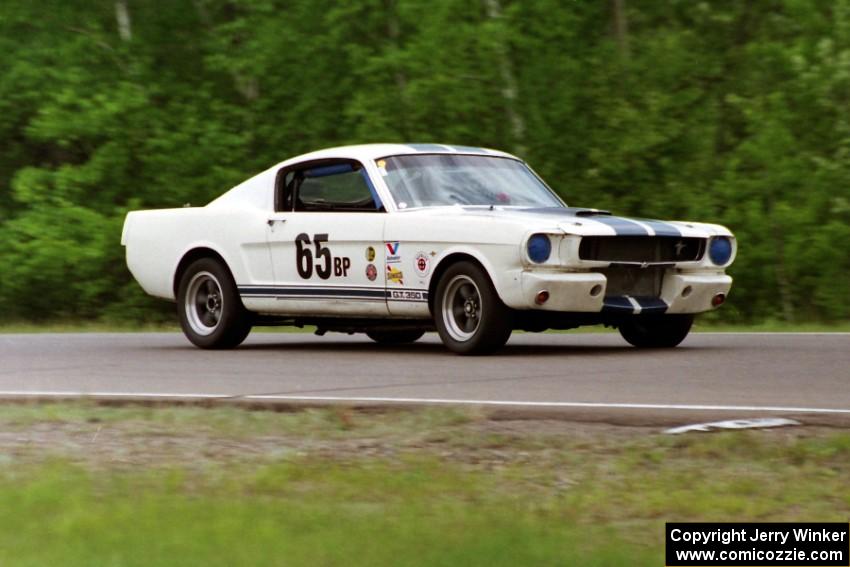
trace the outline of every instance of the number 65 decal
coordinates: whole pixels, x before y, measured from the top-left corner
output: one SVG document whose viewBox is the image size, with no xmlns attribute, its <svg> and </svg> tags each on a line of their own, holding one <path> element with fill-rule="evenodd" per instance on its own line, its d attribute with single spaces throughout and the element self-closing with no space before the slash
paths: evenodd
<svg viewBox="0 0 850 567">
<path fill-rule="evenodd" d="M 308 234 L 302 233 L 295 237 L 296 253 L 296 266 L 299 276 L 304 279 L 312 278 L 314 268 L 317 276 L 323 279 L 328 279 L 333 275 L 339 277 L 346 277 L 351 264 L 350 257 L 334 257 L 329 248 L 323 246 L 323 243 L 328 242 L 328 233 L 318 233 L 313 235 L 313 243 L 315 247 L 315 254 L 310 249 L 311 240 Z"/>
</svg>

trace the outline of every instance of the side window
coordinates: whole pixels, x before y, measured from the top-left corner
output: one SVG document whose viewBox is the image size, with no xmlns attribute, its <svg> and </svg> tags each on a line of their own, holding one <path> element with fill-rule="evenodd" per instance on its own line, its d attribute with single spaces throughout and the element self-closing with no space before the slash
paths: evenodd
<svg viewBox="0 0 850 567">
<path fill-rule="evenodd" d="M 294 172 L 292 181 L 287 174 L 287 195 L 294 195 L 294 211 L 349 212 L 353 211 L 368 212 L 376 212 L 383 210 L 377 196 L 363 169 L 356 164 L 342 163 L 318 166 Z"/>
</svg>

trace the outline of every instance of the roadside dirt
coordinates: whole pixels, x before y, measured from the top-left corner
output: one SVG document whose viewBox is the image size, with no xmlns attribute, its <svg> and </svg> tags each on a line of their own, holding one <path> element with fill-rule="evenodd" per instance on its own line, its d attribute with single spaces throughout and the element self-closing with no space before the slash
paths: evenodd
<svg viewBox="0 0 850 567">
<path fill-rule="evenodd" d="M 212 427 L 203 421 L 203 411 L 198 422 L 182 422 L 178 425 L 136 418 L 101 420 L 97 418 L 71 420 L 37 419 L 19 423 L 3 419 L 0 405 L 0 461 L 19 463 L 58 459 L 96 468 L 127 468 L 181 465 L 202 468 L 216 464 L 240 464 L 298 457 L 313 457 L 343 461 L 370 458 L 393 458 L 405 455 L 427 455 L 465 465 L 485 468 L 539 461 L 557 462 L 570 454 L 595 454 L 618 451 L 621 447 L 655 437 L 666 437 L 658 427 L 612 425 L 541 418 L 531 419 L 505 414 L 474 414 L 456 423 L 441 423 L 418 425 L 403 421 L 399 427 L 393 427 L 393 413 L 400 410 L 363 411 L 339 408 L 327 411 L 331 418 L 327 425 L 302 431 L 292 427 L 268 431 L 242 431 L 237 424 Z M 829 428 L 811 426 L 762 431 L 757 434 L 787 437 L 814 436 Z M 381 427 L 372 426 L 370 415 L 380 419 Z"/>
</svg>

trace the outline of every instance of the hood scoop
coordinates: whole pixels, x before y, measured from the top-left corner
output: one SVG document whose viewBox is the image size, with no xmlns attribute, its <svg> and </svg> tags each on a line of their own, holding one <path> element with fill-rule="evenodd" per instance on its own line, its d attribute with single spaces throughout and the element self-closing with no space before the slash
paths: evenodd
<svg viewBox="0 0 850 567">
<path fill-rule="evenodd" d="M 574 209 L 573 213 L 575 216 L 582 217 L 601 215 L 611 216 L 611 212 L 609 211 L 597 209 Z"/>
</svg>

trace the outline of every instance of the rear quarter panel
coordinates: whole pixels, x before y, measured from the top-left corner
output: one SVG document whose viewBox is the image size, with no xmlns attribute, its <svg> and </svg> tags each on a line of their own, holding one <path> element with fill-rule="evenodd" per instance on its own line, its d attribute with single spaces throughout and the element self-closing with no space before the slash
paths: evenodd
<svg viewBox="0 0 850 567">
<path fill-rule="evenodd" d="M 122 235 L 122 243 L 126 248 L 126 259 L 129 270 L 147 293 L 160 298 L 174 300 L 175 276 L 177 268 L 183 256 L 195 248 L 210 248 L 223 258 L 238 285 L 270 283 L 274 280 L 266 238 L 267 214 L 260 210 L 249 208 L 228 209 L 204 207 L 198 208 L 166 209 L 132 212 L 127 215 Z"/>
</svg>

